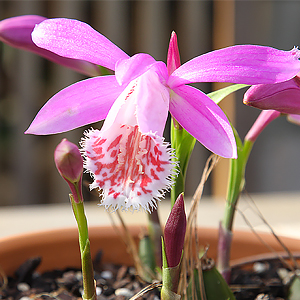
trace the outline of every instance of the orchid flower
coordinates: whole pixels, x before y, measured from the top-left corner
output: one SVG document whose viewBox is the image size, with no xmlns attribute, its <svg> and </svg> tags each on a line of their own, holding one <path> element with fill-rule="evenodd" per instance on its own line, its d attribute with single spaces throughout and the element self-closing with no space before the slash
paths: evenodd
<svg viewBox="0 0 300 300">
<path fill-rule="evenodd" d="M 38 24 L 47 19 L 46 18 L 38 15 L 25 15 L 21 16 L 13 17 L 0 21 L 0 41 L 1 41 L 13 47 L 21 49 L 32 52 L 41 56 L 53 62 L 63 66 L 67 67 L 76 71 L 83 74 L 90 76 L 96 76 L 101 74 L 100 70 L 98 66 L 92 63 L 85 61 L 81 60 L 77 60 L 60 56 L 50 51 L 40 48 L 33 43 L 31 38 L 31 34 L 36 24 Z"/>
<path fill-rule="evenodd" d="M 33 134 L 50 134 L 62 132 L 105 119 L 102 130 L 91 130 L 85 133 L 85 138 L 82 143 L 84 153 L 86 160 L 85 165 L 95 179 L 91 187 L 102 189 L 104 196 L 101 204 L 107 207 L 117 208 L 121 207 L 137 209 L 141 206 L 148 210 L 156 204 L 155 200 L 162 196 L 165 189 L 171 186 L 173 165 L 171 161 L 172 153 L 163 140 L 162 136 L 168 112 L 192 135 L 207 148 L 219 155 L 232 158 L 236 157 L 236 145 L 231 127 L 224 113 L 212 100 L 199 90 L 186 84 L 197 82 L 213 82 L 217 81 L 249 84 L 274 83 L 290 79 L 300 71 L 299 51 L 295 49 L 287 52 L 268 47 L 245 45 L 235 46 L 210 52 L 192 59 L 168 74 L 167 66 L 149 55 L 141 53 L 130 57 L 105 37 L 86 24 L 76 20 L 58 18 L 46 20 L 37 25 L 32 34 L 32 40 L 37 46 L 65 57 L 84 60 L 115 71 L 115 75 L 97 77 L 78 82 L 64 89 L 52 97 L 39 112 L 26 132 Z"/>
</svg>

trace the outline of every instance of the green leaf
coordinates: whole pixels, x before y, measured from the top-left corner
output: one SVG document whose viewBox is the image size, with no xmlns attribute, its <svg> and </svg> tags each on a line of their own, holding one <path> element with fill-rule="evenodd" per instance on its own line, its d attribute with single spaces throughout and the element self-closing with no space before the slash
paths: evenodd
<svg viewBox="0 0 300 300">
<path fill-rule="evenodd" d="M 211 98 L 216 104 L 219 104 L 225 97 L 234 92 L 245 87 L 249 86 L 250 85 L 242 84 L 234 84 L 229 86 L 207 94 L 207 96 Z"/>
<path fill-rule="evenodd" d="M 154 279 L 155 275 L 156 264 L 153 246 L 151 238 L 147 235 L 142 238 L 141 239 L 139 243 L 139 256 L 143 266 L 143 279 L 148 282 L 150 282 Z"/>
<path fill-rule="evenodd" d="M 300 298 L 300 280 L 298 276 L 295 276 L 289 288 L 288 300 L 299 300 Z"/>
<path fill-rule="evenodd" d="M 208 300 L 236 300 L 230 288 L 223 277 L 218 271 L 214 265 L 212 268 L 202 271 L 203 284 L 205 292 L 206 298 Z M 190 280 L 187 292 L 188 299 L 193 299 L 192 294 L 193 292 L 191 287 L 195 288 L 194 293 L 196 293 L 196 299 L 202 300 L 201 294 L 200 281 L 198 270 L 194 268 L 194 276 L 192 277 L 194 281 L 193 284 Z"/>
<path fill-rule="evenodd" d="M 162 239 L 162 258 L 163 262 L 162 273 L 162 280 L 161 299 L 164 300 L 180 300 L 180 295 L 177 294 L 178 285 L 179 281 L 180 273 L 180 262 L 177 267 L 171 268 L 169 268 L 167 262 L 167 258 L 166 258 L 164 242 L 163 237 Z"/>
</svg>

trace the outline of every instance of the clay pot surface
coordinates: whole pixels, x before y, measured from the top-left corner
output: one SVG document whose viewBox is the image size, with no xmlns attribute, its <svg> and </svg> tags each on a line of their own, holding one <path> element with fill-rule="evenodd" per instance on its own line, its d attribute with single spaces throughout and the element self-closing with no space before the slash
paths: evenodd
<svg viewBox="0 0 300 300">
<path fill-rule="evenodd" d="M 12 275 L 19 265 L 31 257 L 38 256 L 42 256 L 42 262 L 38 270 L 43 271 L 72 266 L 73 267 L 80 267 L 80 259 L 77 228 L 64 228 L 66 229 L 53 230 L 31 233 L 8 237 L 0 239 L 0 265 L 7 275 Z M 90 227 L 89 231 L 92 255 L 94 256 L 100 249 L 103 251 L 103 262 L 110 262 L 118 264 L 132 265 L 133 261 L 131 257 L 127 252 L 127 247 L 116 231 L 111 225 L 106 227 Z M 250 256 L 262 254 L 270 252 L 268 248 L 262 244 L 252 232 L 240 231 L 234 231 L 231 260 L 236 260 Z M 200 244 L 205 246 L 210 245 L 208 255 L 214 259 L 216 255 L 218 231 L 216 228 L 199 228 L 198 235 Z M 260 236 L 268 245 L 278 251 L 283 250 L 274 237 L 266 233 L 261 233 Z M 282 240 L 290 251 L 300 251 L 300 240 L 284 237 L 283 236 Z M 137 243 L 141 229 L 141 226 L 130 226 L 129 230 Z"/>
</svg>

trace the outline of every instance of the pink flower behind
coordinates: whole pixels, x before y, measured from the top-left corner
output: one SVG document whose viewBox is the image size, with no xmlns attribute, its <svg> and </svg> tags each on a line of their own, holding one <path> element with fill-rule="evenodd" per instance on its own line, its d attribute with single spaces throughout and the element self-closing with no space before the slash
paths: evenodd
<svg viewBox="0 0 300 300">
<path fill-rule="evenodd" d="M 0 22 L 0 41 L 1 41 L 13 47 L 21 49 L 32 52 L 60 65 L 70 68 L 80 73 L 90 76 L 96 76 L 101 74 L 99 67 L 96 65 L 86 61 L 68 58 L 60 56 L 52 52 L 39 47 L 34 44 L 31 38 L 31 34 L 35 26 L 45 20 L 47 18 L 41 16 L 35 15 L 24 15 L 5 19 Z"/>
</svg>

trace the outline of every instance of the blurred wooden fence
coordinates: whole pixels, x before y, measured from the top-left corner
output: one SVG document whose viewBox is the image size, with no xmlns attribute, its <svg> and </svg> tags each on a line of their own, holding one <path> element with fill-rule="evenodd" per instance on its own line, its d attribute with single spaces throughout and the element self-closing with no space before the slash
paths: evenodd
<svg viewBox="0 0 300 300">
<path fill-rule="evenodd" d="M 169 38 L 172 30 L 177 31 L 182 62 L 212 49 L 234 44 L 248 43 L 267 45 L 287 50 L 300 43 L 300 1 L 135 1 L 6 1 L 0 0 L 0 19 L 27 14 L 36 14 L 48 17 L 65 17 L 78 19 L 86 22 L 107 37 L 130 55 L 140 52 L 149 53 L 157 59 L 165 61 L 167 52 Z M 68 201 L 68 188 L 56 171 L 53 160 L 53 151 L 62 138 L 66 137 L 76 144 L 82 135 L 82 128 L 67 133 L 50 136 L 32 136 L 23 134 L 39 109 L 55 92 L 85 77 L 72 71 L 53 64 L 35 55 L 0 44 L 0 205 L 8 205 L 61 202 Z M 259 139 L 252 153 L 247 171 L 247 191 L 252 192 L 263 192 L 293 190 L 300 190 L 300 161 L 296 158 L 300 148 L 300 129 L 282 119 L 274 122 Z M 224 100 L 231 103 L 228 113 L 232 115 L 239 131 L 243 137 L 258 114 L 258 110 L 246 107 L 241 103 L 242 93 L 239 93 L 236 99 Z M 209 153 L 198 143 L 193 154 L 188 176 L 187 195 L 191 195 L 199 181 L 205 161 Z M 223 196 L 227 178 L 227 170 L 215 175 L 213 186 L 209 181 L 204 192 Z M 197 84 L 205 92 L 211 92 L 211 84 Z M 231 16 L 226 12 L 229 7 L 233 10 Z M 228 40 L 225 35 L 230 31 L 232 35 Z M 224 8 L 216 12 L 221 2 Z"/>
</svg>

